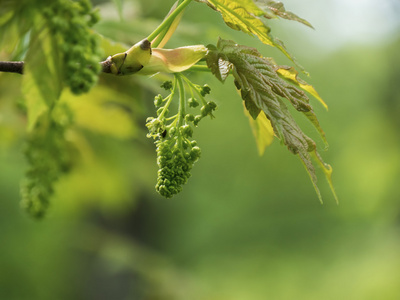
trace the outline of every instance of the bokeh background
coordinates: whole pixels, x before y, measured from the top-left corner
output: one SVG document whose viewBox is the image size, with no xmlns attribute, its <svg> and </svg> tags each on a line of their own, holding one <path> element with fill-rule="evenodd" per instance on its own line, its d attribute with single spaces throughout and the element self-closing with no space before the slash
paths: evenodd
<svg viewBox="0 0 400 300">
<path fill-rule="evenodd" d="M 260 158 L 239 96 L 230 79 L 223 85 L 208 74 L 189 74 L 194 82 L 210 84 L 212 98 L 219 106 L 215 119 L 202 121 L 194 135 L 202 149 L 202 157 L 193 169 L 191 178 L 181 194 L 167 201 L 154 191 L 157 169 L 153 142 L 145 137 L 145 118 L 155 113 L 151 100 L 159 91 L 159 78 L 132 77 L 123 79 L 102 75 L 98 90 L 87 96 L 90 101 L 99 101 L 102 108 L 97 121 L 105 125 L 99 132 L 83 130 L 90 149 L 86 162 L 70 175 L 60 180 L 48 216 L 42 221 L 33 220 L 19 208 L 19 185 L 27 165 L 23 157 L 25 120 L 16 105 L 20 99 L 21 75 L 0 73 L 0 299 L 14 300 L 81 299 L 175 299 L 259 300 L 264 299 L 386 299 L 400 299 L 400 11 L 398 1 L 285 0 L 285 7 L 312 23 L 315 31 L 295 22 L 276 20 L 269 21 L 273 31 L 311 74 L 307 81 L 314 85 L 330 108 L 328 112 L 315 100 L 313 105 L 327 136 L 330 146 L 327 152 L 311 125 L 299 115 L 298 120 L 304 130 L 318 142 L 323 158 L 334 167 L 333 180 L 340 202 L 336 205 L 321 171 L 319 185 L 325 203 L 321 205 L 300 160 L 291 154 L 276 140 Z M 102 19 L 95 29 L 105 36 L 131 45 L 153 31 L 174 1 L 125 0 L 119 14 L 118 1 L 93 1 L 101 10 Z M 218 14 L 202 4 L 194 3 L 189 6 L 177 31 L 167 46 L 216 43 L 218 36 L 259 48 L 264 55 L 274 57 L 279 64 L 291 64 L 282 54 L 246 35 L 227 28 Z M 104 101 L 122 103 L 134 121 L 126 132 L 110 111 L 116 106 L 104 105 Z M 91 107 L 81 108 L 93 114 Z"/>
</svg>

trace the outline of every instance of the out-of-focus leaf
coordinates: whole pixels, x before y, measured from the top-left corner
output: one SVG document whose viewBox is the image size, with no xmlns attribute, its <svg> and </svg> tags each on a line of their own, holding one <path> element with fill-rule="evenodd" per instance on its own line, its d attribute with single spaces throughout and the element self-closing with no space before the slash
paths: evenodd
<svg viewBox="0 0 400 300">
<path fill-rule="evenodd" d="M 106 55 L 107 56 L 112 55 L 116 53 L 121 53 L 126 51 L 126 50 L 130 47 L 126 45 L 121 43 L 116 42 L 102 35 L 98 34 L 100 42 L 100 45 Z"/>
<path fill-rule="evenodd" d="M 257 5 L 264 10 L 265 14 L 263 15 L 267 18 L 275 18 L 280 17 L 289 20 L 291 20 L 299 22 L 311 28 L 313 28 L 313 26 L 307 21 L 301 18 L 295 14 L 291 12 L 286 10 L 283 3 L 279 1 L 256 0 Z"/>
<path fill-rule="evenodd" d="M 28 31 L 32 29 L 35 15 L 36 11 L 37 12 L 39 1 L 25 0 L 18 1 L 8 0 L 0 0 L 0 48 L 2 51 L 11 52 L 14 47 L 18 45 L 21 37 L 25 35 Z M 18 38 L 14 39 L 13 37 L 16 35 Z"/>
<path fill-rule="evenodd" d="M 276 135 L 288 148 L 292 153 L 299 156 L 309 174 L 318 196 L 322 203 L 321 196 L 317 186 L 317 179 L 314 167 L 312 163 L 310 153 L 314 153 L 318 159 L 318 163 L 325 166 L 316 149 L 316 145 L 314 141 L 302 132 L 289 111 L 282 98 L 286 98 L 298 111 L 303 112 L 318 130 L 325 142 L 325 137 L 314 112 L 309 104 L 309 100 L 305 93 L 279 77 L 276 71 L 278 68 L 272 63 L 270 59 L 264 58 L 255 48 L 239 45 L 232 41 L 219 39 L 217 47 L 209 47 L 211 53 L 207 57 L 207 64 L 213 72 L 218 74 L 216 67 L 221 64 L 221 60 L 228 61 L 221 65 L 231 64 L 233 68 L 233 75 L 235 78 L 235 85 L 240 92 L 246 108 L 253 119 L 256 120 L 262 111 L 271 123 L 273 130 Z M 325 172 L 329 182 L 330 180 L 330 174 Z"/>
<path fill-rule="evenodd" d="M 48 30 L 41 22 L 36 22 L 36 25 L 32 33 L 31 44 L 25 60 L 24 71 L 24 75 L 22 85 L 22 89 L 25 96 L 28 115 L 28 131 L 32 130 L 38 118 L 47 110 L 54 105 L 55 101 L 59 98 L 62 88 L 61 64 L 55 42 Z"/>
<path fill-rule="evenodd" d="M 120 20 L 124 19 L 123 18 L 123 5 L 122 0 L 113 0 L 114 3 L 116 7 Z"/>
<path fill-rule="evenodd" d="M 272 46 L 277 48 L 296 64 L 304 73 L 309 74 L 299 64 L 296 60 L 286 49 L 282 41 L 273 37 L 270 33 L 271 29 L 263 23 L 259 16 L 264 15 L 264 11 L 259 8 L 252 0 L 207 0 L 207 4 L 215 10 L 220 12 L 226 24 L 233 29 L 242 31 L 248 34 L 257 36 L 261 42 L 267 45 Z"/>
<path fill-rule="evenodd" d="M 136 129 L 129 111 L 122 105 L 123 101 L 131 101 L 131 99 L 124 99 L 128 97 L 102 86 L 97 86 L 88 93 L 80 96 L 76 96 L 65 90 L 60 99 L 61 102 L 66 102 L 73 112 L 75 123 L 78 126 L 97 133 L 109 135 L 121 139 L 129 139 L 136 135 Z"/>
<path fill-rule="evenodd" d="M 257 144 L 258 153 L 261 157 L 264 153 L 266 148 L 273 142 L 274 132 L 271 123 L 268 119 L 264 113 L 260 113 L 256 119 L 254 120 L 245 108 L 245 113 L 249 118 L 250 125 Z"/>
</svg>

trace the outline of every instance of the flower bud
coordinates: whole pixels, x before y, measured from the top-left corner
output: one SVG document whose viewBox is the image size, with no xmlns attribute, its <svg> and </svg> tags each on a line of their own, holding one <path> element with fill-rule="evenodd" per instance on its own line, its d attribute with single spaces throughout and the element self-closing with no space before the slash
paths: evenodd
<svg viewBox="0 0 400 300">
<path fill-rule="evenodd" d="M 198 61 L 206 56 L 208 49 L 203 45 L 196 45 L 194 46 L 189 46 L 172 49 L 162 49 L 156 48 L 152 49 L 152 54 L 150 59 L 138 73 L 142 75 L 151 75 L 160 72 L 173 73 L 177 73 L 182 72 L 188 69 L 198 62 Z"/>
<path fill-rule="evenodd" d="M 198 106 L 199 105 L 198 101 L 194 98 L 189 98 L 188 101 L 189 107 L 193 107 L 194 108 Z"/>
</svg>

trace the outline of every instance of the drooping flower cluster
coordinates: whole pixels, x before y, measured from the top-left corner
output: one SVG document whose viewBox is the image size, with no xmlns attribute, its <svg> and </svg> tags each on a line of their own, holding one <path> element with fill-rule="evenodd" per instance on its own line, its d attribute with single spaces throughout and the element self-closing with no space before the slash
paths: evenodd
<svg viewBox="0 0 400 300">
<path fill-rule="evenodd" d="M 71 122 L 71 115 L 69 109 L 65 106 L 59 106 L 57 110 L 51 113 L 45 114 L 39 119 L 34 130 L 29 134 L 25 150 L 25 155 L 29 165 L 25 178 L 21 185 L 22 205 L 27 211 L 31 215 L 37 218 L 43 217 L 45 214 L 49 205 L 49 199 L 54 193 L 54 184 L 62 174 L 67 173 L 72 167 L 76 153 L 76 149 L 65 137 L 67 128 Z"/>
<path fill-rule="evenodd" d="M 210 92 L 210 88 L 207 85 L 202 87 L 192 84 L 187 78 L 180 74 L 175 76 L 174 83 L 168 81 L 163 83 L 162 87 L 167 90 L 171 90 L 171 94 L 164 98 L 162 95 L 156 95 L 154 103 L 157 108 L 157 118 L 148 118 L 146 125 L 149 131 L 148 137 L 155 139 L 157 158 L 157 163 L 159 168 L 156 189 L 164 197 L 169 198 L 182 191 L 183 186 L 191 175 L 190 172 L 195 162 L 200 158 L 201 150 L 197 145 L 196 141 L 192 139 L 193 131 L 192 126 L 197 126 L 200 120 L 208 115 L 212 116 L 212 112 L 217 108 L 214 102 L 205 102 L 204 96 Z M 190 107 L 195 107 L 199 105 L 198 101 L 193 97 L 185 100 L 182 78 L 193 93 L 192 88 L 197 92 L 202 103 L 201 114 L 195 116 L 192 114 L 186 114 L 186 101 Z M 178 88 L 180 101 L 179 110 L 177 114 L 168 118 L 169 106 Z"/>
<path fill-rule="evenodd" d="M 157 163 L 159 167 L 156 189 L 162 196 L 169 198 L 182 191 L 182 187 L 187 181 L 191 174 L 190 172 L 194 163 L 200 158 L 201 151 L 195 140 L 188 140 L 191 136 L 187 134 L 191 131 L 190 125 L 185 125 L 176 130 L 172 130 L 175 135 L 163 138 L 162 137 L 156 141 L 157 150 Z M 175 134 L 177 132 L 181 132 L 179 134 Z"/>
<path fill-rule="evenodd" d="M 76 1 L 66 0 L 56 0 L 43 9 L 43 13 L 53 34 L 57 37 L 58 50 L 60 52 L 64 67 L 62 71 L 64 76 L 64 80 L 74 94 L 80 94 L 86 92 L 96 83 L 101 67 L 99 63 L 102 55 L 97 36 L 93 34 L 90 28 L 99 21 L 99 17 L 97 11 L 92 10 L 91 4 L 89 0 L 80 0 Z"/>
</svg>

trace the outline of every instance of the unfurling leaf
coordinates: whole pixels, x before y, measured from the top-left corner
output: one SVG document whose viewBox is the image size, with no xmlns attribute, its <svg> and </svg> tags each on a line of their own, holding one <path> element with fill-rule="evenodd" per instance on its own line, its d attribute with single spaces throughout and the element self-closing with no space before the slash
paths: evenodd
<svg viewBox="0 0 400 300">
<path fill-rule="evenodd" d="M 314 87 L 298 77 L 298 73 L 293 67 L 283 66 L 279 66 L 277 70 L 278 75 L 294 84 L 298 86 L 305 91 L 309 93 L 313 96 L 327 109 L 329 109 L 327 105 L 322 99 L 314 88 Z"/>
<path fill-rule="evenodd" d="M 270 121 L 275 134 L 287 147 L 292 153 L 299 156 L 311 178 L 312 182 L 321 201 L 321 197 L 317 185 L 317 179 L 314 167 L 312 163 L 310 153 L 313 154 L 319 164 L 324 168 L 327 179 L 330 183 L 330 166 L 324 163 L 317 152 L 315 142 L 302 132 L 282 99 L 287 99 L 297 111 L 301 112 L 309 119 L 319 132 L 323 140 L 326 141 L 324 133 L 310 104 L 307 95 L 301 90 L 284 80 L 279 76 L 278 71 L 281 67 L 275 65 L 271 59 L 264 58 L 255 48 L 239 45 L 232 41 L 219 39 L 217 47 L 209 46 L 209 53 L 207 56 L 207 65 L 217 77 L 221 80 L 221 71 L 218 71 L 219 66 L 229 66 L 235 79 L 235 84 L 240 93 L 248 112 L 254 120 L 257 120 L 261 114 L 265 114 L 266 118 Z"/>
<path fill-rule="evenodd" d="M 190 46 L 181 47 L 173 49 L 160 49 L 156 48 L 152 49 L 152 55 L 148 63 L 136 74 L 141 75 L 151 75 L 160 72 L 173 73 L 182 72 L 188 69 L 198 62 L 198 61 L 206 56 L 208 50 L 205 46 L 201 45 L 196 45 Z"/>
<path fill-rule="evenodd" d="M 279 1 L 256 0 L 257 5 L 264 10 L 265 14 L 264 13 L 264 17 L 269 18 L 275 18 L 280 17 L 284 19 L 296 21 L 301 23 L 311 28 L 313 28 L 313 26 L 307 21 L 299 17 L 295 14 L 291 12 L 286 10 L 283 3 Z"/>
<path fill-rule="evenodd" d="M 219 12 L 220 12 L 226 24 L 233 29 L 242 31 L 248 34 L 257 36 L 261 42 L 267 45 L 272 46 L 277 48 L 296 64 L 304 73 L 309 74 L 299 64 L 296 60 L 286 49 L 282 41 L 273 37 L 270 33 L 271 29 L 263 23 L 263 22 L 259 17 L 265 15 L 265 12 L 260 8 L 251 0 L 209 0 L 200 2 L 206 2 L 210 7 Z"/>
</svg>

